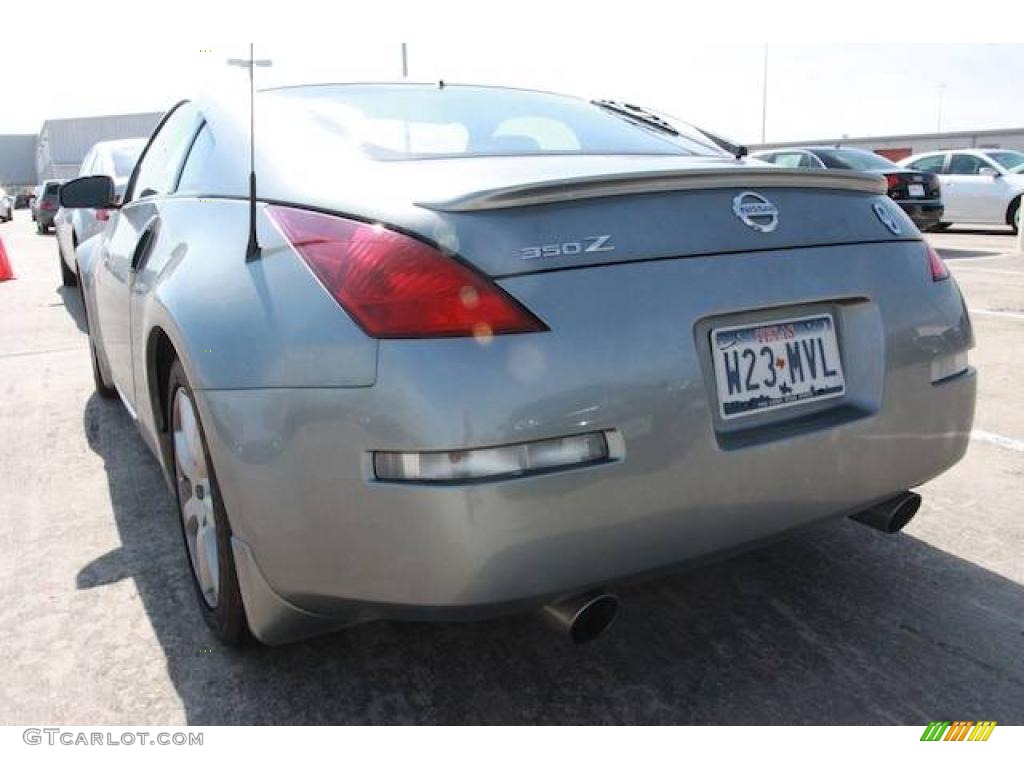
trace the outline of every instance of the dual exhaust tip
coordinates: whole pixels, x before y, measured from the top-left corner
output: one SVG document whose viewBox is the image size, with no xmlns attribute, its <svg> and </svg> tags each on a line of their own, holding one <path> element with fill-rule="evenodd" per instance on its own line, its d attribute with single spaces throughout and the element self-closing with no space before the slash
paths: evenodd
<svg viewBox="0 0 1024 768">
<path fill-rule="evenodd" d="M 905 527 L 916 514 L 920 507 L 922 502 L 921 496 L 915 492 L 905 491 L 897 496 L 868 509 L 851 516 L 853 520 L 889 534 L 897 533 Z"/>
<path fill-rule="evenodd" d="M 620 600 L 613 594 L 600 591 L 590 591 L 544 607 L 543 612 L 546 619 L 559 631 L 565 633 L 573 644 L 580 645 L 590 642 L 604 633 L 613 622 L 619 610 Z M 921 506 L 922 500 L 920 494 L 906 491 L 875 506 L 851 516 L 856 521 L 889 534 L 897 533 L 911 521 Z"/>
<path fill-rule="evenodd" d="M 618 597 L 612 594 L 593 590 L 544 607 L 543 614 L 550 624 L 557 630 L 566 634 L 573 644 L 579 645 L 587 643 L 597 638 L 612 624 L 618 612 L 620 601 Z"/>
</svg>

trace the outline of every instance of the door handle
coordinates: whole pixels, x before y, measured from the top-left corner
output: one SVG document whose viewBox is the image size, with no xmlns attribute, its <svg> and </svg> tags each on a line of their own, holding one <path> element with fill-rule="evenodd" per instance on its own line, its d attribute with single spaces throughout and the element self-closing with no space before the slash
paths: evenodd
<svg viewBox="0 0 1024 768">
<path fill-rule="evenodd" d="M 156 236 L 158 225 L 158 220 L 155 216 L 146 226 L 136 245 L 131 262 L 131 271 L 136 272 L 148 256 L 150 252 Z"/>
</svg>

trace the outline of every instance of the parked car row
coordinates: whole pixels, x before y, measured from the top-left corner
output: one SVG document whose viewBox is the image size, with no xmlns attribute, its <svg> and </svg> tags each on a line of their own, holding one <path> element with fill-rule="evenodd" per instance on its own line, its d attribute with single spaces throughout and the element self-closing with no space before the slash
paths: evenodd
<svg viewBox="0 0 1024 768">
<path fill-rule="evenodd" d="M 921 501 L 911 490 L 958 462 L 969 442 L 975 401 L 971 323 L 956 283 L 910 219 L 937 205 L 935 176 L 923 170 L 881 167 L 859 153 L 821 149 L 792 167 L 747 160 L 739 147 L 631 104 L 504 88 L 409 83 L 305 86 L 259 92 L 255 168 L 250 177 L 250 113 L 214 100 L 181 102 L 166 114 L 126 182 L 118 170 L 91 165 L 61 190 L 65 282 L 76 278 L 84 299 L 96 392 L 123 401 L 164 472 L 179 511 L 183 557 L 205 622 L 224 643 L 279 643 L 375 619 L 464 620 L 543 607 L 578 643 L 599 634 L 615 615 L 614 583 L 763 542 L 824 519 L 848 516 L 891 534 L 906 525 Z"/>
<path fill-rule="evenodd" d="M 846 168 L 878 173 L 886 179 L 888 196 L 901 207 L 922 231 L 946 228 L 954 224 L 1009 225 L 1016 234 L 1019 226 L 1022 196 L 1024 192 L 1024 153 L 1012 150 L 990 149 L 971 149 L 927 152 L 908 157 L 897 164 L 875 153 L 856 148 L 808 146 L 761 151 L 753 154 L 755 158 L 784 167 L 809 169 Z"/>
</svg>

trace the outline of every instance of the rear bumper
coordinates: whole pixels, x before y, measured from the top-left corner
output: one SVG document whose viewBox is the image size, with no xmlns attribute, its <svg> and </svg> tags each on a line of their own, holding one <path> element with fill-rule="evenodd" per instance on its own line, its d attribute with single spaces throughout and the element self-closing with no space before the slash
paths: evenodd
<svg viewBox="0 0 1024 768">
<path fill-rule="evenodd" d="M 879 264 L 844 270 L 842 249 L 810 249 L 774 258 L 770 255 L 715 257 L 721 279 L 737 268 L 751 278 L 749 287 L 731 294 L 727 323 L 794 314 L 808 286 L 768 277 L 835 266 L 834 300 L 813 302 L 834 312 L 841 337 L 849 391 L 842 399 L 730 424 L 719 422 L 700 341 L 712 306 L 724 304 L 693 277 L 705 268 L 698 259 L 516 278 L 502 284 L 557 329 L 550 333 L 496 338 L 484 345 L 469 339 L 381 343 L 378 380 L 371 388 L 202 390 L 196 396 L 234 533 L 239 576 L 253 631 L 266 642 L 281 642 L 343 625 L 377 618 L 460 619 L 522 609 L 581 590 L 728 552 L 821 520 L 853 512 L 930 479 L 954 464 L 965 452 L 973 419 L 976 380 L 972 370 L 933 384 L 930 364 L 938 357 L 964 351 L 972 342 L 969 322 L 954 282 L 931 284 L 919 242 L 878 250 Z M 626 447 L 621 461 L 532 477 L 446 486 L 375 482 L 369 452 L 488 446 L 606 429 L 619 431 Z M 601 304 L 606 280 L 645 303 L 644 328 L 628 328 L 635 306 Z M 744 290 L 758 292 L 757 309 L 745 308 Z M 571 322 L 583 310 L 588 323 Z"/>
<path fill-rule="evenodd" d="M 944 204 L 940 201 L 897 201 L 899 206 L 912 220 L 921 231 L 926 231 L 940 222 L 944 211 Z"/>
</svg>

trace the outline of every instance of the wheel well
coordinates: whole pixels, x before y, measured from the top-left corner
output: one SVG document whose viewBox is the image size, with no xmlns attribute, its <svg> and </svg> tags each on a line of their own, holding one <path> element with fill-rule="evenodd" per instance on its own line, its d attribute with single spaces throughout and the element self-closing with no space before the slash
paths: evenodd
<svg viewBox="0 0 1024 768">
<path fill-rule="evenodd" d="M 160 328 L 155 328 L 151 333 L 147 349 L 147 369 L 149 373 L 149 394 L 154 416 L 154 422 L 160 432 L 167 432 L 168 384 L 170 369 L 177 357 L 175 348 L 166 333 Z"/>
<path fill-rule="evenodd" d="M 1022 199 L 1024 199 L 1024 194 L 1022 194 L 1013 199 L 1008 206 L 1006 217 L 1006 223 L 1012 225 L 1015 212 L 1022 203 Z"/>
</svg>

